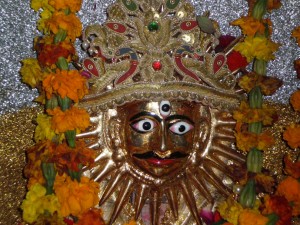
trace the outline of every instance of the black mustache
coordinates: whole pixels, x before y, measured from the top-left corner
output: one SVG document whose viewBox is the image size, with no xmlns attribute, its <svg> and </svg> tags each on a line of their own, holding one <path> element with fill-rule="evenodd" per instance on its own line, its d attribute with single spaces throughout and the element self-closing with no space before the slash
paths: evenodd
<svg viewBox="0 0 300 225">
<path fill-rule="evenodd" d="M 180 153 L 182 152 L 175 152 L 171 153 L 171 155 L 167 157 L 163 158 L 162 158 L 156 154 L 154 153 L 156 152 L 150 151 L 145 153 L 139 154 L 137 153 L 132 155 L 135 157 L 141 159 L 145 159 L 154 158 L 163 160 L 164 159 L 174 159 L 183 158 L 187 156 L 189 154 Z"/>
</svg>

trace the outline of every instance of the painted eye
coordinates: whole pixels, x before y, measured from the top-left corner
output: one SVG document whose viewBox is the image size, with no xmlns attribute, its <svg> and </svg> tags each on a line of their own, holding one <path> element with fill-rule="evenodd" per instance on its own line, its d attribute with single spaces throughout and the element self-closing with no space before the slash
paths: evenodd
<svg viewBox="0 0 300 225">
<path fill-rule="evenodd" d="M 145 118 L 145 119 L 140 120 L 132 124 L 131 126 L 137 131 L 144 133 L 151 131 L 156 127 L 156 123 L 153 121 L 149 119 Z"/>
<path fill-rule="evenodd" d="M 166 116 L 168 116 L 170 114 L 171 110 L 171 106 L 169 101 L 163 101 L 161 102 L 159 108 L 160 106 L 160 114 L 165 117 Z"/>
<path fill-rule="evenodd" d="M 169 129 L 173 132 L 173 133 L 181 135 L 186 133 L 190 130 L 194 128 L 193 125 L 190 124 L 186 122 L 182 121 L 174 123 Z"/>
</svg>

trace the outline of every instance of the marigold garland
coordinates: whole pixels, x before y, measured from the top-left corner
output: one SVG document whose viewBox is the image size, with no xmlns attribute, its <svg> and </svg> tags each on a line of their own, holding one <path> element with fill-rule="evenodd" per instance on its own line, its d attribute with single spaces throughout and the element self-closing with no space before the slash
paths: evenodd
<svg viewBox="0 0 300 225">
<path fill-rule="evenodd" d="M 246 57 L 248 62 L 250 62 L 255 58 L 261 60 L 267 61 L 275 59 L 274 52 L 278 51 L 279 45 L 270 40 L 264 37 L 260 36 L 253 37 L 249 36 L 247 36 L 243 42 L 237 44 L 234 49 L 238 51 L 244 56 Z"/>
<path fill-rule="evenodd" d="M 236 26 L 240 26 L 244 35 L 250 36 L 254 36 L 257 34 L 264 34 L 265 30 L 265 26 L 268 25 L 269 31 L 271 34 L 271 21 L 269 20 L 263 20 L 261 21 L 256 19 L 251 16 L 244 16 L 232 22 L 229 24 Z"/>
<path fill-rule="evenodd" d="M 65 175 L 61 176 L 57 175 L 55 181 L 54 186 L 54 190 L 59 201 L 61 205 L 61 209 L 60 211 L 62 216 L 68 216 L 72 214 L 74 216 L 78 216 L 80 215 L 89 209 L 95 206 L 99 201 L 98 193 L 99 191 L 99 184 L 93 181 L 86 177 L 81 177 L 80 183 L 76 180 L 73 181 L 69 176 Z"/>
<path fill-rule="evenodd" d="M 269 219 L 266 217 L 260 214 L 258 211 L 249 209 L 245 209 L 240 213 L 238 221 L 239 221 L 238 225 L 266 225 Z"/>
<path fill-rule="evenodd" d="M 24 221 L 31 223 L 37 220 L 38 217 L 46 212 L 52 215 L 55 212 L 59 212 L 60 206 L 60 205 L 56 196 L 54 195 L 46 195 L 46 188 L 41 185 L 37 183 L 31 187 L 26 195 L 26 199 L 23 202 L 21 206 L 21 207 L 23 211 L 23 217 Z"/>
<path fill-rule="evenodd" d="M 71 41 L 75 41 L 75 39 L 81 35 L 82 27 L 82 25 L 80 21 L 75 14 L 70 14 L 66 15 L 65 12 L 61 11 L 55 11 L 52 16 L 52 17 L 45 21 L 45 27 L 42 28 L 47 32 L 52 32 L 53 34 L 57 34 L 61 29 L 67 32 L 68 37 Z"/>
<path fill-rule="evenodd" d="M 58 107 L 52 110 L 48 110 L 46 111 L 50 114 L 49 115 L 53 116 L 51 121 L 52 125 L 51 126 L 54 131 L 59 134 L 59 133 L 63 133 L 69 130 L 74 130 L 76 129 L 81 130 L 85 130 L 90 124 L 89 114 L 83 109 L 80 109 L 76 107 L 73 107 L 65 111 L 63 111 Z"/>
<path fill-rule="evenodd" d="M 48 74 L 43 81 L 43 88 L 46 93 L 47 100 L 51 98 L 53 94 L 57 94 L 62 98 L 68 97 L 69 98 L 76 102 L 78 102 L 84 95 L 88 93 L 88 90 L 86 85 L 86 81 L 84 77 L 80 75 L 80 73 L 76 70 L 68 70 L 70 71 L 56 69 L 56 73 L 54 73 Z"/>
</svg>

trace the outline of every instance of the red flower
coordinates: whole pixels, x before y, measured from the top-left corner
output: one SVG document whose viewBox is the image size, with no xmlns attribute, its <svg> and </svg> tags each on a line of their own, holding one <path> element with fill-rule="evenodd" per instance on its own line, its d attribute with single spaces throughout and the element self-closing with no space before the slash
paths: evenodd
<svg viewBox="0 0 300 225">
<path fill-rule="evenodd" d="M 43 66 L 47 66 L 52 67 L 50 66 L 55 65 L 58 60 L 59 57 L 63 57 L 67 59 L 67 61 L 70 61 L 72 56 L 75 54 L 75 50 L 74 46 L 70 43 L 65 41 L 66 42 L 61 42 L 57 44 L 37 43 L 36 48 L 36 49 L 38 53 L 38 60 L 41 64 Z"/>
<path fill-rule="evenodd" d="M 229 68 L 231 72 L 233 72 L 239 69 L 244 68 L 248 65 L 247 59 L 238 52 L 234 50 L 227 56 L 227 62 L 228 68 Z"/>
</svg>

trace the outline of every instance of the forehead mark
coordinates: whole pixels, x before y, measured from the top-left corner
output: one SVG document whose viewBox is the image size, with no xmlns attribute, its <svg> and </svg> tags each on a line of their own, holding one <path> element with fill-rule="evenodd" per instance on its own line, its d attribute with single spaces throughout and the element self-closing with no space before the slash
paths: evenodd
<svg viewBox="0 0 300 225">
<path fill-rule="evenodd" d="M 172 109 L 170 101 L 166 100 L 162 100 L 164 101 L 161 101 L 159 105 L 159 109 L 160 115 L 164 118 L 171 114 L 171 109 Z"/>
</svg>

